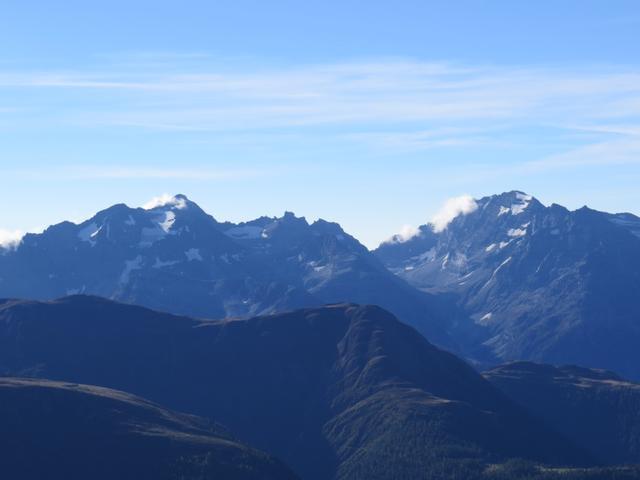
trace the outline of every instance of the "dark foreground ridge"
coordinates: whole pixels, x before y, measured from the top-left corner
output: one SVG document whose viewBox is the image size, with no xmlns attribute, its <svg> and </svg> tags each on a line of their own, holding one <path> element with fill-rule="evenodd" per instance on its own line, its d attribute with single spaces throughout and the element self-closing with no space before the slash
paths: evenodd
<svg viewBox="0 0 640 480">
<path fill-rule="evenodd" d="M 295 479 L 295 475 L 282 464 L 264 453 L 247 447 L 234 440 L 223 430 L 202 418 L 173 412 L 135 396 L 101 387 L 55 382 L 37 379 L 0 378 L 0 470 L 3 478 L 26 480 L 53 479 L 137 479 L 165 479 L 202 480 L 207 479 L 270 480 Z"/>
<path fill-rule="evenodd" d="M 551 465 L 591 465 L 592 457 L 552 430 L 534 420 L 462 360 L 430 344 L 422 336 L 379 307 L 346 304 L 321 307 L 243 320 L 203 321 L 166 314 L 93 297 L 77 296 L 50 302 L 6 301 L 0 307 L 0 372 L 5 375 L 43 377 L 63 381 L 101 385 L 130 392 L 179 410 L 215 419 L 243 441 L 279 457 L 304 479 L 474 478 L 491 465 L 518 457 Z"/>
<path fill-rule="evenodd" d="M 626 380 L 611 372 L 571 366 L 556 367 L 525 362 L 519 362 L 494 368 L 484 374 L 487 379 L 550 426 L 561 432 L 592 453 L 594 457 L 609 464 L 624 463 L 640 463 L 640 385 Z"/>
</svg>

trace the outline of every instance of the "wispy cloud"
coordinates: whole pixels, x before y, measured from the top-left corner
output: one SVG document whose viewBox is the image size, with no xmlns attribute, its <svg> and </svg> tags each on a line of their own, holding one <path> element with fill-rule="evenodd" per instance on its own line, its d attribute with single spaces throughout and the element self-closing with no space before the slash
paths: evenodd
<svg viewBox="0 0 640 480">
<path fill-rule="evenodd" d="M 524 163 L 518 169 L 524 172 L 539 172 L 557 169 L 590 166 L 610 166 L 630 164 L 640 164 L 640 139 L 637 134 L 632 137 L 595 143 L 573 149 L 562 153 L 556 154 L 537 160 Z"/>
<path fill-rule="evenodd" d="M 212 67 L 213 59 L 199 53 L 192 56 L 166 54 L 157 56 L 146 53 L 139 57 L 154 62 L 154 68 L 136 67 L 129 57 L 120 62 L 114 59 L 100 71 L 49 71 L 30 73 L 0 71 L 0 102 L 10 101 L 19 111 L 0 110 L 2 125 L 51 128 L 57 126 L 79 128 L 142 130 L 170 135 L 207 134 L 220 137 L 274 135 L 267 140 L 276 143 L 283 135 L 302 134 L 310 138 L 352 142 L 399 153 L 435 149 L 502 147 L 517 143 L 518 131 L 553 127 L 556 136 L 578 133 L 571 146 L 537 161 L 509 166 L 526 172 L 577 165 L 634 162 L 638 152 L 636 136 L 640 127 L 640 69 L 633 67 L 526 67 L 465 65 L 402 60 L 392 60 L 271 68 Z M 226 170 L 127 168 L 122 167 L 65 172 L 76 178 L 151 178 L 218 179 L 250 177 L 256 172 Z"/>
<path fill-rule="evenodd" d="M 628 69 L 608 70 L 584 69 L 580 71 L 551 68 L 464 67 L 454 65 L 404 61 L 373 62 L 247 71 L 207 71 L 205 66 L 200 73 L 161 72 L 145 73 L 134 69 L 107 73 L 78 72 L 0 73 L 0 89 L 65 89 L 69 98 L 69 107 L 83 122 L 162 129 L 224 130 L 235 129 L 253 129 L 331 124 L 348 125 L 376 124 L 381 125 L 427 121 L 450 122 L 508 119 L 512 121 L 544 122 L 582 118 L 598 118 L 604 115 L 640 115 L 640 104 L 625 101 L 640 98 L 640 72 Z M 101 101 L 106 92 L 112 92 L 108 108 Z"/>
<path fill-rule="evenodd" d="M 3 169 L 3 173 L 12 177 L 34 180 L 124 180 L 160 180 L 165 179 L 203 181 L 224 181 L 245 179 L 277 174 L 280 172 L 276 169 L 265 170 L 249 169 L 231 169 L 203 167 L 199 168 L 179 168 L 149 167 L 145 168 L 118 166 L 98 166 L 70 165 L 52 168 L 16 169 Z"/>
<path fill-rule="evenodd" d="M 499 132 L 499 128 L 487 126 L 483 127 L 478 126 L 474 127 L 448 127 L 414 131 L 374 131 L 361 133 L 347 134 L 344 138 L 372 145 L 377 148 L 381 148 L 394 151 L 406 151 L 427 150 L 439 148 L 464 147 L 487 145 L 496 145 L 500 142 L 492 137 L 492 133 Z"/>
</svg>

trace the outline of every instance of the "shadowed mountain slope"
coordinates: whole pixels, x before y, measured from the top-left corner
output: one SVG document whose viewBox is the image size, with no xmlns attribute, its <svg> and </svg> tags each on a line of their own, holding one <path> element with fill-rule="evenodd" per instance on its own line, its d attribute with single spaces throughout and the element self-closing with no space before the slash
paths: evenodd
<svg viewBox="0 0 640 480">
<path fill-rule="evenodd" d="M 592 453 L 594 457 L 611 464 L 622 463 L 640 463 L 640 385 L 625 380 L 611 372 L 571 366 L 556 367 L 525 362 L 519 362 L 498 367 L 485 373 L 485 377 L 515 401 L 522 405 L 548 425 L 561 432 Z"/>
<path fill-rule="evenodd" d="M 140 398 L 121 392 L 100 387 L 30 379 L 0 378 L 0 468 L 3 478 L 27 480 L 32 479 L 171 479 L 198 480 L 222 478 L 244 480 L 272 479 L 276 480 L 297 478 L 284 465 L 265 454 L 249 448 L 235 441 L 224 431 L 201 418 L 169 411 Z"/>
<path fill-rule="evenodd" d="M 520 457 L 553 464 L 589 463 L 590 457 L 548 428 L 538 424 L 460 359 L 431 345 L 419 334 L 377 306 L 337 305 L 241 320 L 198 321 L 92 297 L 76 296 L 52 302 L 6 301 L 0 308 L 0 372 L 6 375 L 32 376 L 103 385 L 136 393 L 174 408 L 213 418 L 233 431 L 238 437 L 281 458 L 305 479 L 425 478 L 455 478 L 472 470 L 481 471 L 485 463 Z"/>
</svg>

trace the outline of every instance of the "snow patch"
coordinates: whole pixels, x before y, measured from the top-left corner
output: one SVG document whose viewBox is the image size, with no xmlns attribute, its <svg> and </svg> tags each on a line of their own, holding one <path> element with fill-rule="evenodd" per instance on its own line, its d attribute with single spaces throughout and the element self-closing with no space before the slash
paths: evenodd
<svg viewBox="0 0 640 480">
<path fill-rule="evenodd" d="M 128 284 L 130 277 L 130 273 L 141 268 L 143 259 L 141 255 L 138 255 L 135 259 L 131 260 L 125 261 L 125 267 L 120 277 L 119 282 L 121 286 Z"/>
<path fill-rule="evenodd" d="M 95 239 L 98 234 L 99 234 L 103 227 L 104 226 L 101 226 L 94 232 L 90 234 L 90 238 L 93 239 Z"/>
<path fill-rule="evenodd" d="M 501 263 L 494 271 L 492 277 L 496 275 L 500 270 L 512 260 L 512 257 L 509 257 Z"/>
<path fill-rule="evenodd" d="M 507 233 L 508 236 L 511 237 L 520 237 L 525 236 L 527 232 L 526 228 L 524 229 L 509 229 Z"/>
<path fill-rule="evenodd" d="M 188 261 L 202 261 L 203 259 L 198 248 L 191 248 L 185 252 Z"/>
<path fill-rule="evenodd" d="M 490 324 L 491 321 L 493 317 L 493 313 L 489 312 L 484 315 L 478 320 L 474 323 L 485 326 L 489 324 Z"/>
<path fill-rule="evenodd" d="M 436 251 L 435 247 L 430 248 L 430 249 L 418 256 L 412 257 L 412 259 L 414 259 L 420 262 L 430 262 L 434 260 L 436 256 Z"/>
<path fill-rule="evenodd" d="M 96 244 L 95 238 L 101 230 L 102 226 L 98 227 L 95 223 L 91 223 L 78 232 L 77 236 L 81 241 L 90 243 L 92 247 Z"/>
<path fill-rule="evenodd" d="M 517 192 L 516 194 L 516 198 L 524 202 L 529 202 L 534 198 L 530 195 L 524 194 L 520 192 Z"/>
<path fill-rule="evenodd" d="M 455 267 L 462 268 L 466 266 L 467 264 L 467 257 L 465 254 L 461 253 L 456 253 L 454 256 L 453 260 L 451 262 Z"/>
<path fill-rule="evenodd" d="M 467 279 L 472 276 L 475 272 L 476 271 L 472 271 L 468 273 L 461 278 L 461 280 L 463 280 Z"/>
<path fill-rule="evenodd" d="M 317 261 L 309 261 L 308 263 L 307 261 L 307 266 L 313 268 L 314 271 L 319 272 L 323 270 L 328 266 L 326 265 L 322 265 Z M 302 260 L 300 255 L 299 254 L 298 259 L 300 261 Z"/>
<path fill-rule="evenodd" d="M 81 288 L 77 288 L 69 289 L 66 290 L 66 296 L 76 295 L 81 294 L 86 290 L 86 286 L 84 284 Z"/>
<path fill-rule="evenodd" d="M 163 220 L 158 222 L 159 227 L 166 233 L 169 233 L 169 231 L 172 227 L 175 221 L 176 216 L 174 212 L 172 211 L 166 211 L 165 215 Z"/>
<path fill-rule="evenodd" d="M 528 207 L 530 203 L 533 198 L 532 196 L 517 192 L 515 195 L 517 202 L 508 207 L 504 206 L 501 206 L 497 216 L 501 216 L 510 212 L 513 215 L 518 215 L 524 212 Z"/>
<path fill-rule="evenodd" d="M 136 222 L 130 214 L 127 219 L 124 223 L 129 226 L 133 226 L 137 223 Z"/>
<path fill-rule="evenodd" d="M 436 256 L 436 247 L 431 247 L 430 249 L 425 252 L 421 255 L 417 256 L 418 260 L 423 261 L 432 262 L 435 260 Z"/>
<path fill-rule="evenodd" d="M 527 195 L 520 193 L 516 193 L 516 197 L 520 203 L 514 204 L 511 207 L 511 211 L 513 215 L 517 215 L 523 213 L 528 207 L 533 197 L 529 195 Z"/>
<path fill-rule="evenodd" d="M 157 256 L 155 262 L 152 267 L 152 268 L 159 269 L 165 267 L 174 265 L 180 263 L 179 261 L 161 261 Z"/>
<path fill-rule="evenodd" d="M 512 260 L 512 257 L 509 257 L 501 263 L 493 272 L 489 279 L 487 281 L 483 286 L 482 289 L 484 289 L 490 285 L 491 283 L 495 278 L 498 272 L 507 264 Z"/>
<path fill-rule="evenodd" d="M 143 228 L 141 232 L 141 239 L 139 243 L 139 247 L 149 247 L 154 243 L 164 238 L 167 234 L 163 229 L 159 227 L 153 228 Z"/>
<path fill-rule="evenodd" d="M 455 268 L 460 269 L 464 268 L 467 264 L 467 257 L 464 253 L 454 252 L 452 255 L 448 253 L 443 259 L 441 269 L 445 269 L 451 266 Z"/>
<path fill-rule="evenodd" d="M 447 267 L 449 260 L 449 253 L 447 253 L 443 259 L 441 266 L 441 269 L 445 269 Z"/>
<path fill-rule="evenodd" d="M 245 225 L 243 226 L 239 226 L 233 227 L 223 232 L 228 236 L 235 239 L 255 239 L 264 238 L 263 233 L 264 229 L 261 226 Z"/>
</svg>

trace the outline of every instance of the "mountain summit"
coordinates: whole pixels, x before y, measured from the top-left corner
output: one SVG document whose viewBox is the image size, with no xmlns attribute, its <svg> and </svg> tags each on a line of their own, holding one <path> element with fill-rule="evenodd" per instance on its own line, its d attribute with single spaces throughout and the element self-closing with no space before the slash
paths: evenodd
<svg viewBox="0 0 640 480">
<path fill-rule="evenodd" d="M 533 197 L 522 192 L 513 191 L 476 200 L 476 209 L 457 216 L 440 232 L 432 224 L 423 225 L 415 236 L 405 241 L 393 240 L 381 245 L 375 252 L 379 259 L 397 275 L 423 291 L 445 293 L 453 297 L 466 312 L 468 319 L 454 325 L 454 336 L 460 341 L 468 355 L 491 362 L 526 359 L 554 363 L 572 363 L 614 370 L 632 378 L 640 378 L 640 363 L 638 319 L 640 315 L 637 293 L 640 289 L 640 219 L 630 214 L 608 214 L 584 207 L 574 212 L 556 204 L 546 207 Z"/>
</svg>

